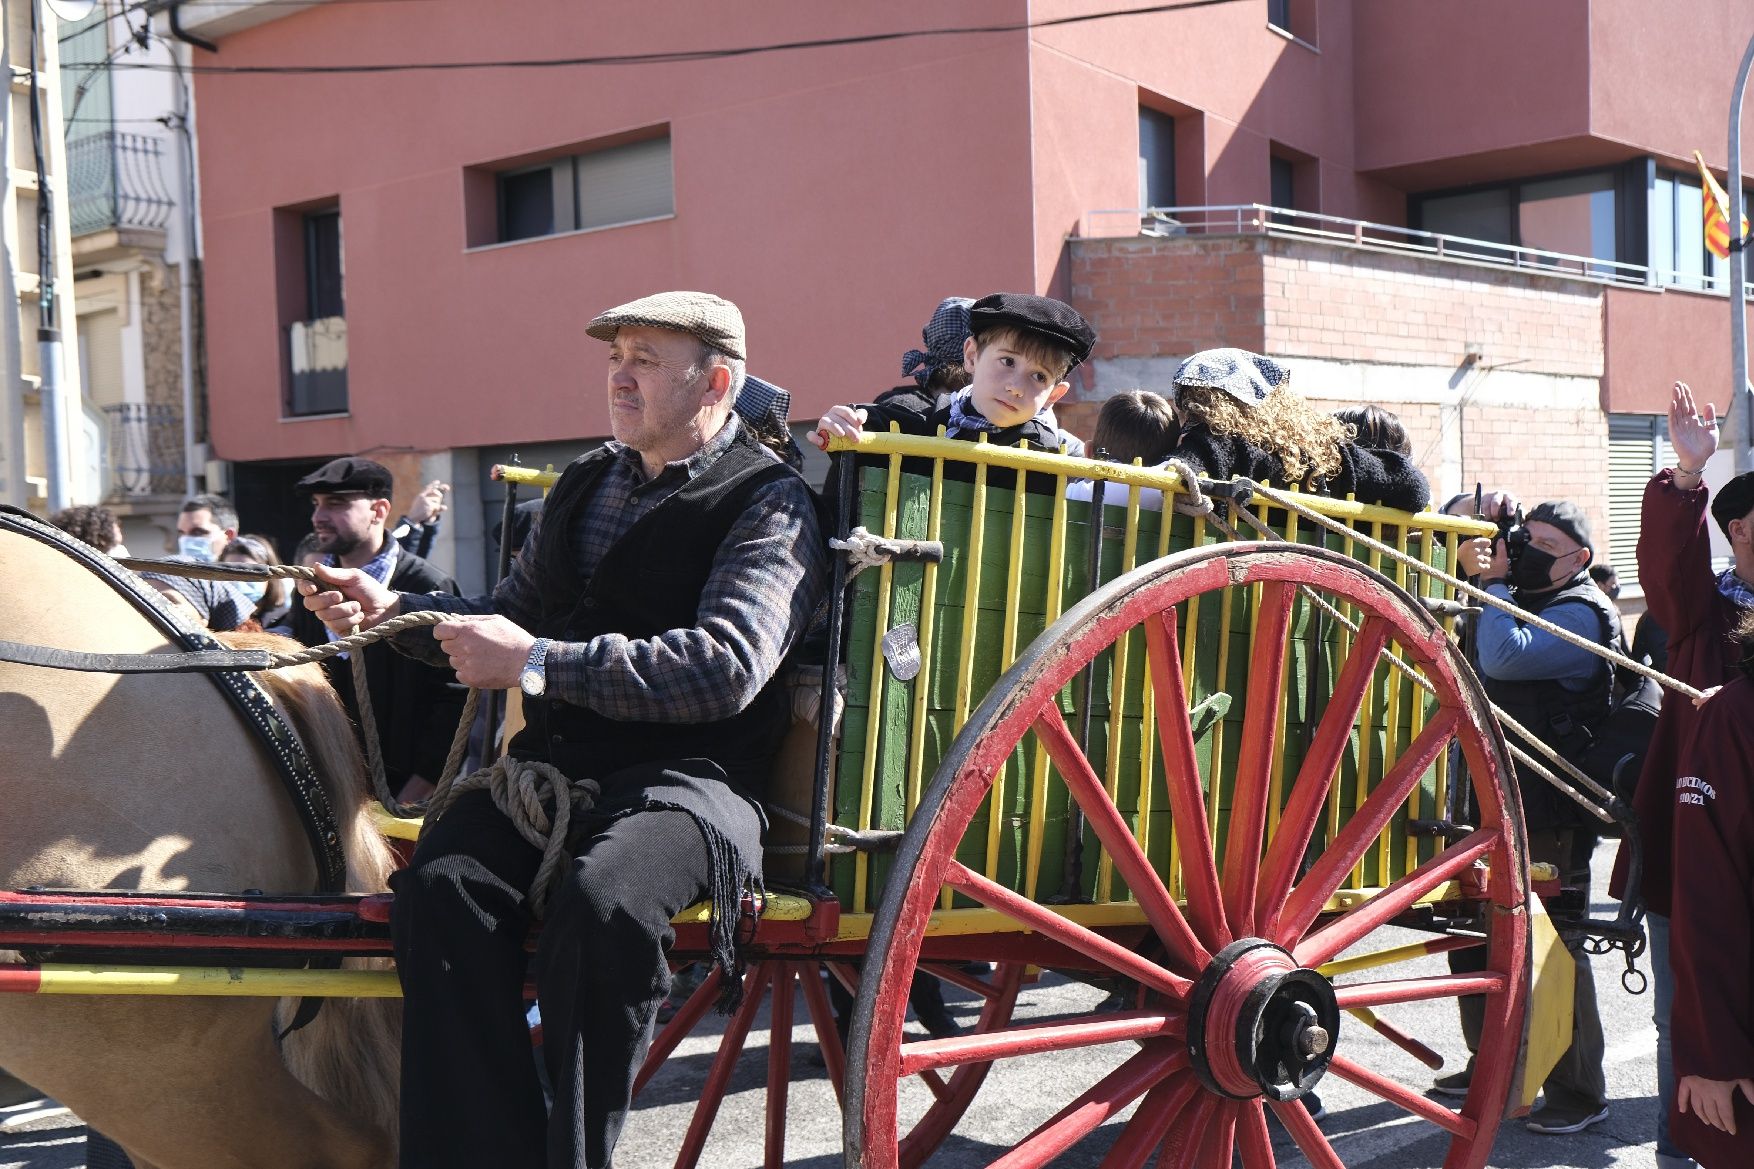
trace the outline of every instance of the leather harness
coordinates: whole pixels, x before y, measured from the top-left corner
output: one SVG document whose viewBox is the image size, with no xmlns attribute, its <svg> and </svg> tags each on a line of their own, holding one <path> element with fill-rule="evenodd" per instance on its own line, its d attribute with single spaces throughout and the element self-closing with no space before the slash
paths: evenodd
<svg viewBox="0 0 1754 1169">
<path fill-rule="evenodd" d="M 0 641 L 0 660 L 50 668 L 112 673 L 206 673 L 219 691 L 260 738 L 297 813 L 312 850 L 318 873 L 318 893 L 341 893 L 345 886 L 345 861 L 335 812 L 297 735 L 277 711 L 263 689 L 243 671 L 268 668 L 271 655 L 266 651 L 227 650 L 206 631 L 187 628 L 171 614 L 157 592 L 111 559 L 16 507 L 0 504 L 0 532 L 28 537 L 69 555 L 125 597 L 183 652 L 176 654 L 96 654 Z"/>
</svg>

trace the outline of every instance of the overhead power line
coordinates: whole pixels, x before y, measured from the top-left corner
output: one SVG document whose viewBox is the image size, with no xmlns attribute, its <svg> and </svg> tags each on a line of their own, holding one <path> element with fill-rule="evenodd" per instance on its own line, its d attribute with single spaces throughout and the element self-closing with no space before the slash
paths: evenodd
<svg viewBox="0 0 1754 1169">
<path fill-rule="evenodd" d="M 199 74 L 266 75 L 358 74 L 465 71 L 499 69 L 542 69 L 702 62 L 797 50 L 862 45 L 939 37 L 1000 34 L 1081 24 L 1102 20 L 1149 15 L 1239 3 L 1245 0 L 1178 0 L 1142 7 L 1108 10 L 1035 21 L 903 30 L 725 48 L 592 56 L 469 61 L 368 63 L 317 65 L 245 65 L 195 64 L 186 71 Z M 175 65 L 145 61 L 112 63 L 111 69 L 175 70 Z"/>
</svg>

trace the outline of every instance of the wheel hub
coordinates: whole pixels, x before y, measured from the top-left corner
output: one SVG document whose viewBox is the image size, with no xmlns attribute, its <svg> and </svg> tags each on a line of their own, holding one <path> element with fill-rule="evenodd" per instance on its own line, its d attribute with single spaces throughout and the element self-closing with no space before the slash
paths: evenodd
<svg viewBox="0 0 1754 1169">
<path fill-rule="evenodd" d="M 1188 1050 L 1194 1071 L 1209 1090 L 1234 1099 L 1248 1099 L 1262 1095 L 1287 1102 L 1307 1094 L 1319 1082 L 1332 1057 L 1341 1017 L 1331 985 L 1319 972 L 1298 967 L 1288 951 L 1264 939 L 1248 938 L 1235 941 L 1217 954 L 1197 983 L 1189 1001 Z"/>
</svg>

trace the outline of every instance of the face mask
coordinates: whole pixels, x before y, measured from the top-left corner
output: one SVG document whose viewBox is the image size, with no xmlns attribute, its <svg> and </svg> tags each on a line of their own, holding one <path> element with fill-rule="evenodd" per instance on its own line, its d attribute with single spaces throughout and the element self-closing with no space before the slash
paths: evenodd
<svg viewBox="0 0 1754 1169">
<path fill-rule="evenodd" d="M 210 538 L 202 536 L 182 535 L 178 541 L 178 553 L 203 563 L 213 563 L 216 559 Z"/>
<path fill-rule="evenodd" d="M 1528 545 L 1522 550 L 1510 573 L 1510 580 L 1513 586 L 1520 589 L 1541 590 L 1553 585 L 1552 569 L 1560 558 Z"/>
<path fill-rule="evenodd" d="M 253 603 L 259 603 L 265 595 L 268 583 L 265 581 L 234 582 L 236 588 Z"/>
</svg>

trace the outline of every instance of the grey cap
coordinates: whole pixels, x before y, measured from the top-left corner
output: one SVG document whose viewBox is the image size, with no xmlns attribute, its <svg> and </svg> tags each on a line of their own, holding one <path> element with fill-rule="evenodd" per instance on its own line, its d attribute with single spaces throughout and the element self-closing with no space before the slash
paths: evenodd
<svg viewBox="0 0 1754 1169">
<path fill-rule="evenodd" d="M 711 293 L 692 291 L 671 291 L 648 296 L 602 312 L 586 326 L 589 336 L 611 343 L 620 328 L 626 326 L 647 327 L 671 330 L 694 336 L 709 346 L 739 360 L 747 360 L 744 322 L 738 306 Z"/>
<path fill-rule="evenodd" d="M 1526 522 L 1542 522 L 1562 531 L 1579 544 L 1593 550 L 1589 522 L 1586 514 L 1580 506 L 1570 501 L 1550 501 L 1542 503 L 1526 515 Z"/>
<path fill-rule="evenodd" d="M 1240 348 L 1215 348 L 1196 353 L 1185 360 L 1177 370 L 1174 381 L 1177 386 L 1199 386 L 1222 390 L 1251 408 L 1265 400 L 1271 392 L 1289 380 L 1290 370 L 1274 360 Z"/>
</svg>

